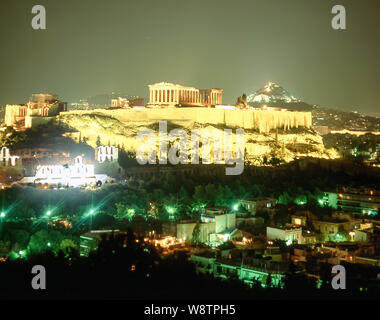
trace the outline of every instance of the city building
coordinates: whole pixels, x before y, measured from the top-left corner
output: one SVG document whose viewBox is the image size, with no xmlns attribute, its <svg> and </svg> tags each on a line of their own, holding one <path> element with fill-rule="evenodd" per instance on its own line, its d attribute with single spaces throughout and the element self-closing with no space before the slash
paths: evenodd
<svg viewBox="0 0 380 320">
<path fill-rule="evenodd" d="M 23 184 L 33 184 L 46 186 L 69 187 L 92 186 L 100 186 L 108 181 L 108 176 L 104 174 L 95 174 L 94 165 L 92 164 L 84 164 L 82 156 L 77 156 L 74 160 L 74 165 L 40 165 L 38 166 L 34 177 L 25 177 L 19 182 Z"/>
<path fill-rule="evenodd" d="M 194 231 L 197 226 L 198 230 L 197 234 L 198 239 L 197 240 L 202 243 L 210 243 L 210 234 L 215 234 L 215 223 L 201 223 L 198 221 L 189 220 L 187 221 L 182 221 L 176 224 L 176 229 L 177 227 L 176 234 L 176 238 L 181 239 L 185 241 L 192 241 L 194 237 L 195 233 Z"/>
<path fill-rule="evenodd" d="M 286 241 L 288 245 L 289 244 L 296 243 L 302 243 L 303 238 L 302 235 L 302 228 L 300 227 L 282 227 L 284 228 L 277 227 L 273 227 L 267 226 L 266 232 L 267 234 L 267 239 L 270 240 L 279 240 Z"/>
<path fill-rule="evenodd" d="M 249 198 L 241 200 L 240 199 L 240 204 L 248 211 L 253 214 L 254 214 L 258 211 L 264 211 L 274 209 L 274 208 L 276 204 L 277 200 L 273 198 L 263 197 L 251 197 L 253 198 Z"/>
<path fill-rule="evenodd" d="M 298 215 L 292 215 L 291 218 L 291 224 L 298 226 L 306 226 L 307 218 L 306 216 Z"/>
<path fill-rule="evenodd" d="M 4 121 L 6 126 L 11 126 L 21 130 L 45 123 L 51 120 L 54 116 L 58 115 L 61 111 L 67 111 L 67 102 L 61 102 L 55 94 L 33 94 L 27 104 L 17 105 L 6 105 L 5 117 Z"/>
<path fill-rule="evenodd" d="M 197 271 L 201 273 L 214 275 L 214 277 L 225 279 L 234 279 L 239 280 L 250 286 L 256 283 L 260 283 L 262 287 L 266 287 L 268 283 L 268 277 L 270 277 L 270 285 L 275 286 L 282 286 L 284 277 L 289 267 L 288 262 L 280 262 L 259 258 L 246 257 L 242 258 L 234 257 L 228 254 L 228 258 L 216 257 L 213 254 L 209 252 L 205 254 L 192 254 L 188 260 L 194 263 Z"/>
<path fill-rule="evenodd" d="M 236 226 L 236 214 L 234 213 L 226 213 L 225 209 L 221 208 L 211 208 L 211 207 L 205 209 L 205 213 L 201 213 L 201 222 L 206 223 L 215 223 L 215 233 L 220 233 L 225 231 L 234 229 Z"/>
<path fill-rule="evenodd" d="M 380 205 L 380 191 L 371 189 L 342 188 L 336 192 L 325 192 L 324 200 L 326 204 L 332 207 L 337 210 L 361 215 L 377 215 L 379 211 Z"/>
<path fill-rule="evenodd" d="M 209 251 L 205 251 L 196 254 L 192 254 L 189 259 L 189 261 L 195 264 L 195 269 L 196 267 L 197 272 L 204 274 L 209 274 L 207 275 L 213 274 L 213 265 L 216 258 L 215 257 L 215 252 Z"/>
<path fill-rule="evenodd" d="M 312 222 L 314 227 L 316 231 L 320 232 L 323 237 L 322 241 L 344 241 L 348 240 L 346 235 L 354 229 L 359 227 L 361 220 L 354 220 L 356 219 L 348 220 L 339 219 L 331 218 L 327 220 L 313 220 Z"/>
<path fill-rule="evenodd" d="M 194 240 L 194 236 L 197 236 L 197 241 L 209 244 L 213 246 L 220 244 L 227 241 L 232 238 L 237 238 L 242 235 L 236 228 L 236 213 L 225 213 L 219 211 L 212 213 L 212 208 L 209 208 L 210 211 L 206 212 L 201 215 L 200 221 L 191 220 L 183 221 L 177 223 L 177 239 L 190 240 L 188 241 Z"/>
<path fill-rule="evenodd" d="M 89 254 L 97 249 L 99 244 L 102 240 L 104 238 L 106 238 L 110 236 L 114 236 L 120 234 L 126 234 L 122 232 L 121 232 L 117 229 L 115 230 L 92 230 L 80 236 L 80 256 L 88 257 Z"/>
<path fill-rule="evenodd" d="M 198 89 L 194 87 L 189 87 L 171 83 L 162 82 L 150 85 L 149 84 L 150 98 L 148 106 L 167 107 L 182 107 L 187 106 L 208 107 L 222 104 L 222 89 Z"/>
<path fill-rule="evenodd" d="M 130 101 L 126 98 L 118 97 L 119 98 L 112 99 L 111 102 L 111 107 L 114 108 L 128 108 L 130 107 L 129 102 Z"/>
</svg>

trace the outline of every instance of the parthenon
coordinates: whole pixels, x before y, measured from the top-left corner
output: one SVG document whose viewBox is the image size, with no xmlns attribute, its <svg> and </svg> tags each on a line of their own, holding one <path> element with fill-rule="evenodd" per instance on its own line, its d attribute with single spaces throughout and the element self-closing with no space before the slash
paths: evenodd
<svg viewBox="0 0 380 320">
<path fill-rule="evenodd" d="M 188 87 L 170 83 L 162 82 L 150 85 L 149 84 L 150 96 L 150 100 L 147 106 L 153 107 L 155 106 L 160 107 L 174 107 L 191 106 L 208 107 L 222 104 L 222 89 L 199 89 L 192 87 Z"/>
</svg>

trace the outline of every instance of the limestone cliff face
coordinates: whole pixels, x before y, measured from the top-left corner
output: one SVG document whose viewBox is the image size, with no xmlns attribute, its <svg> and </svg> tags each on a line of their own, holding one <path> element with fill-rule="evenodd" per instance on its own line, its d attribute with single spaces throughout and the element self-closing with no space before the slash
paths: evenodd
<svg viewBox="0 0 380 320">
<path fill-rule="evenodd" d="M 81 132 L 81 137 L 86 139 L 88 144 L 95 148 L 97 139 L 103 144 L 116 145 L 128 151 L 136 152 L 141 143 L 136 138 L 138 131 L 145 128 L 153 129 L 158 134 L 158 122 L 163 119 L 168 121 L 168 132 L 175 128 L 181 128 L 187 131 L 189 141 L 192 129 L 207 129 L 212 137 L 215 129 L 222 133 L 224 129 L 233 129 L 233 150 L 235 150 L 235 133 L 237 128 L 243 128 L 246 154 L 245 159 L 255 165 L 262 165 L 274 157 L 286 162 L 292 161 L 295 157 L 306 156 L 322 158 L 338 158 L 337 153 L 324 149 L 322 137 L 309 128 L 309 113 L 298 112 L 295 116 L 280 111 L 281 116 L 271 111 L 267 114 L 263 111 L 252 113 L 244 119 L 244 113 L 232 113 L 231 117 L 227 111 L 242 111 L 240 110 L 222 110 L 222 113 L 216 112 L 212 118 L 203 118 L 199 122 L 192 119 L 201 119 L 196 115 L 189 116 L 190 109 L 195 112 L 200 112 L 203 116 L 209 112 L 221 111 L 214 109 L 189 108 L 187 109 L 175 109 L 174 113 L 168 112 L 169 116 L 165 119 L 160 112 L 164 110 L 149 110 L 149 112 L 135 112 L 140 110 L 112 110 L 90 111 L 74 111 L 61 113 L 57 118 L 57 122 L 61 125 L 66 126 Z M 259 124 L 252 127 L 244 124 L 248 122 Z M 278 130 L 272 129 L 279 126 L 283 128 Z"/>
<path fill-rule="evenodd" d="M 271 129 L 280 128 L 287 130 L 300 127 L 310 128 L 312 124 L 311 112 L 302 112 L 246 109 L 244 110 L 237 109 L 199 108 L 183 108 L 151 109 L 145 108 L 143 109 L 120 109 L 112 110 L 100 109 L 88 111 L 80 110 L 76 111 L 62 112 L 60 116 L 71 115 L 76 115 L 89 116 L 94 115 L 111 117 L 116 119 L 123 123 L 136 122 L 147 122 L 165 120 L 175 122 L 182 121 L 186 121 L 203 124 L 218 125 L 225 125 L 229 127 L 258 130 L 260 132 L 269 132 Z"/>
</svg>

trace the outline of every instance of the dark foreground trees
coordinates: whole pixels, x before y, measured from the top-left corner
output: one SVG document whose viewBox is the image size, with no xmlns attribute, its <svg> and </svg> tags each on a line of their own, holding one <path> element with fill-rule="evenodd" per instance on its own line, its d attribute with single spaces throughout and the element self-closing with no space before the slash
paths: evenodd
<svg viewBox="0 0 380 320">
<path fill-rule="evenodd" d="M 171 254 L 165 258 L 160 257 L 155 247 L 145 244 L 130 231 L 125 235 L 111 236 L 101 242 L 97 251 L 86 258 L 74 253 L 67 255 L 60 251 L 56 256 L 53 252 L 48 251 L 38 255 L 31 256 L 28 260 L 20 259 L 0 263 L 0 280 L 1 286 L 0 299 L 19 299 L 23 298 L 38 299 L 105 299 L 189 299 L 193 300 L 198 299 L 301 299 L 338 299 L 374 297 L 380 293 L 378 287 L 372 286 L 369 290 L 362 292 L 348 288 L 345 292 L 338 292 L 330 289 L 327 280 L 325 287 L 319 290 L 315 289 L 315 282 L 310 281 L 298 274 L 294 268 L 290 270 L 285 281 L 285 289 L 271 287 L 263 288 L 258 284 L 249 289 L 240 280 L 221 280 L 199 274 L 195 270 L 194 265 L 190 263 L 184 253 Z M 32 290 L 31 281 L 34 275 L 30 272 L 35 265 L 43 265 L 46 269 L 46 290 Z"/>
</svg>

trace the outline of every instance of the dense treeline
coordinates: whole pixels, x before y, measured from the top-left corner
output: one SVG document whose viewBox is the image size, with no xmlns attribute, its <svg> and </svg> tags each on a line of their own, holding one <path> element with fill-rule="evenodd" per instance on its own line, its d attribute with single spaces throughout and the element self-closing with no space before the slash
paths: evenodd
<svg viewBox="0 0 380 320">
<path fill-rule="evenodd" d="M 330 269 L 326 267 L 325 273 L 322 277 L 323 282 L 320 289 L 316 289 L 316 282 L 297 274 L 291 267 L 285 278 L 283 289 L 269 286 L 263 288 L 260 283 L 254 282 L 251 288 L 237 280 L 222 280 L 200 274 L 195 271 L 194 265 L 187 261 L 186 256 L 180 253 L 168 256 L 164 258 L 160 257 L 155 248 L 141 241 L 137 242 L 134 234 L 130 231 L 125 235 L 111 236 L 100 243 L 98 250 L 94 252 L 87 258 L 81 257 L 74 252 L 67 256 L 61 253 L 55 255 L 51 252 L 33 255 L 27 260 L 21 259 L 0 263 L 0 282 L 2 286 L 0 293 L 0 298 L 6 299 L 19 298 L 36 298 L 51 299 L 60 298 L 81 299 L 104 298 L 147 299 L 287 299 L 298 298 L 342 299 L 374 297 L 380 292 L 377 285 L 368 286 L 365 279 L 360 280 L 348 278 L 346 290 L 337 291 L 331 289 L 331 278 Z M 31 281 L 34 276 L 31 272 L 33 265 L 43 265 L 46 270 L 46 290 L 32 290 Z"/>
</svg>

